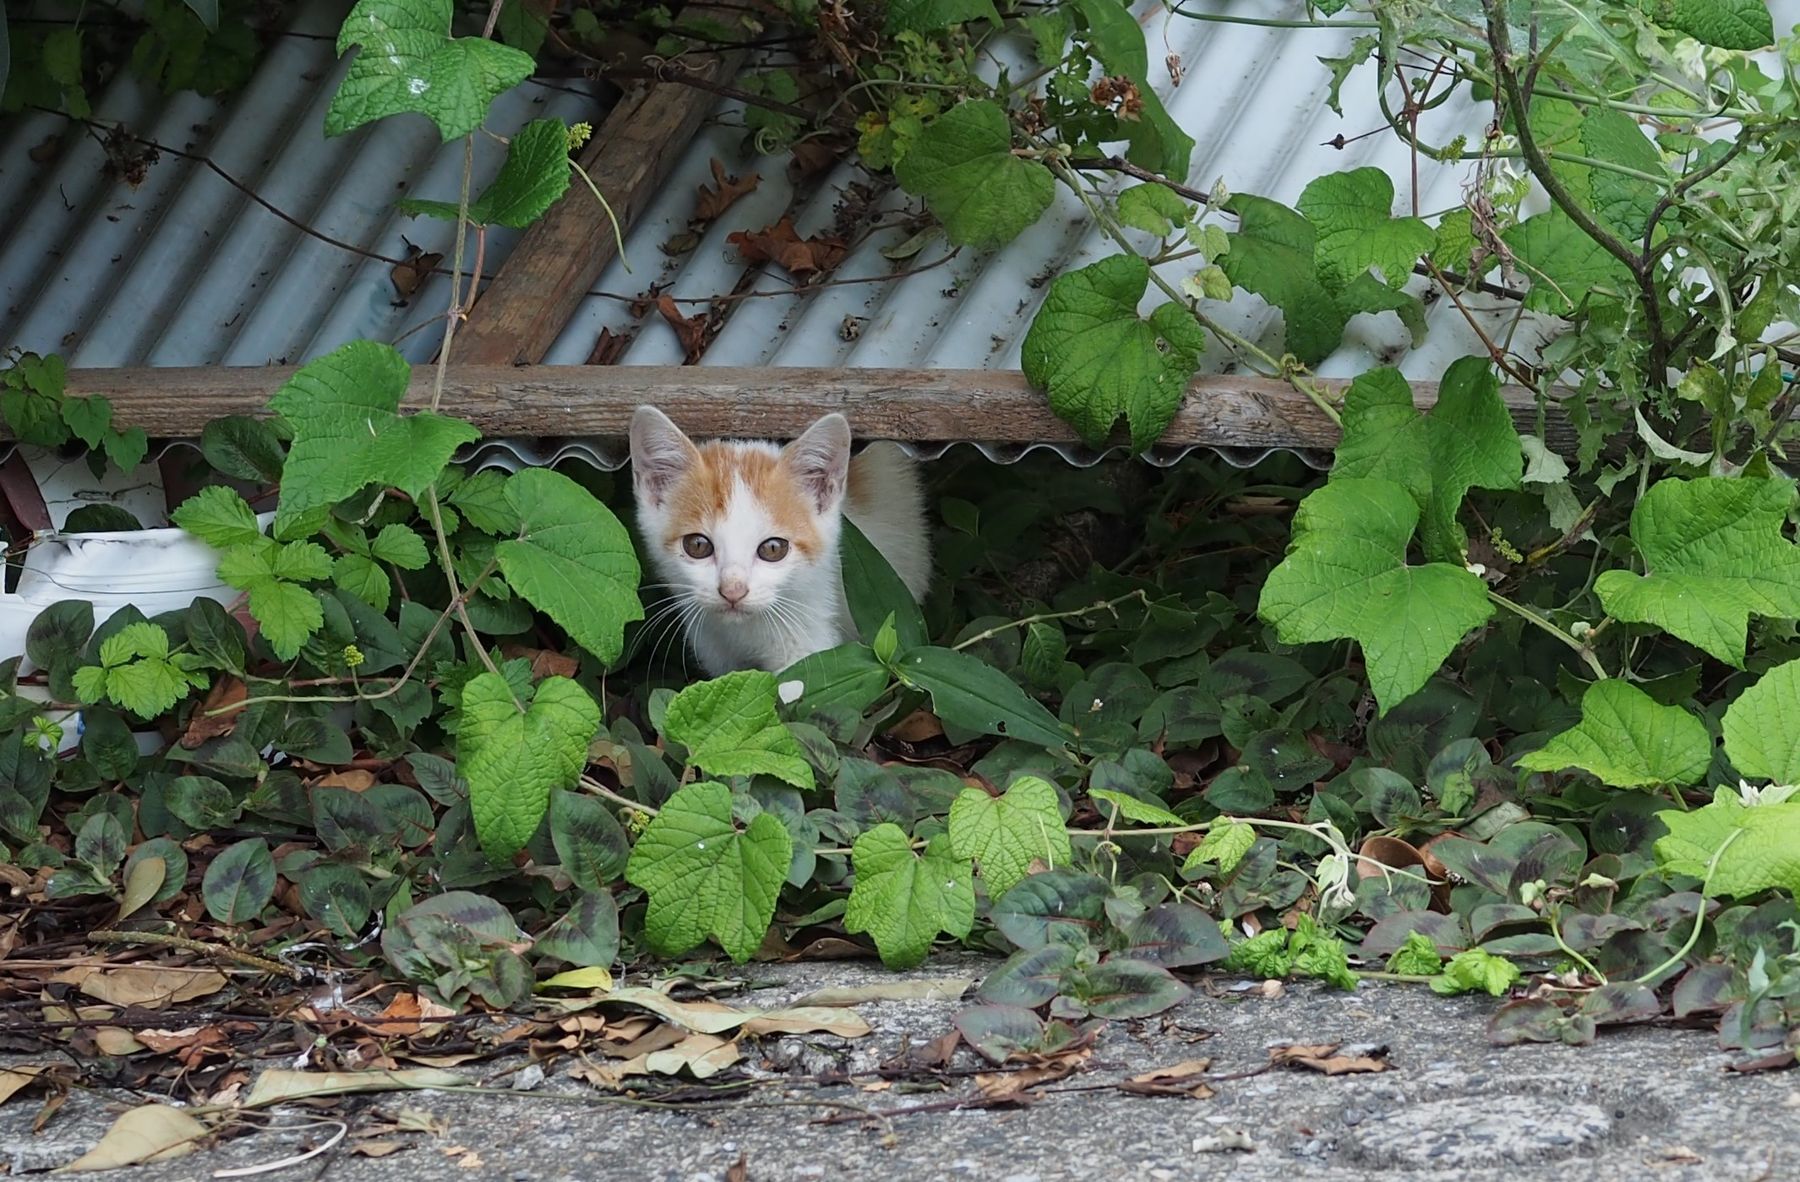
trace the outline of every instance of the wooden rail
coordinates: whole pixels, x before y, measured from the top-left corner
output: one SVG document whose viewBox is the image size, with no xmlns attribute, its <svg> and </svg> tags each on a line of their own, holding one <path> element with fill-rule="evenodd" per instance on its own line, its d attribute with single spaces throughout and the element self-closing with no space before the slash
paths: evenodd
<svg viewBox="0 0 1800 1182">
<path fill-rule="evenodd" d="M 655 404 L 696 437 L 789 438 L 829 410 L 845 413 L 858 437 L 924 442 L 1064 443 L 1078 438 L 1016 371 L 590 366 L 451 366 L 441 406 L 493 437 L 623 436 L 637 404 Z M 113 402 L 117 420 L 159 438 L 196 438 L 209 420 L 232 413 L 259 413 L 293 367 L 239 367 L 84 369 L 69 372 L 66 389 L 70 395 L 103 395 Z M 1339 431 L 1307 399 L 1282 382 L 1257 378 L 1211 376 L 1196 379 L 1162 443 L 1179 446 L 1328 449 L 1336 446 Z M 1538 404 L 1533 391 L 1508 385 L 1501 393 L 1521 431 L 1536 431 Z M 1547 415 L 1546 443 L 1555 451 L 1573 452 L 1575 432 L 1559 412 Z M 416 408 L 428 404 L 433 370 L 417 367 L 405 405 Z M 1413 383 L 1415 403 L 1425 408 L 1436 401 L 1436 383 Z"/>
</svg>

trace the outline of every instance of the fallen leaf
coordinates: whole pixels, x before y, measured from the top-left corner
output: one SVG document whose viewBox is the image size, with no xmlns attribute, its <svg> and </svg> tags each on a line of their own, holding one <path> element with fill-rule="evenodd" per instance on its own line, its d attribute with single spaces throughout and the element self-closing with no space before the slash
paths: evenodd
<svg viewBox="0 0 1800 1182">
<path fill-rule="evenodd" d="M 747 1152 L 741 1152 L 738 1160 L 726 1169 L 725 1182 L 748 1182 Z M 718 163 L 715 161 L 715 169 Z"/>
<path fill-rule="evenodd" d="M 704 314 L 693 317 L 683 316 L 678 310 L 672 297 L 665 294 L 656 297 L 656 307 L 667 323 L 673 328 L 684 351 L 685 361 L 690 364 L 698 360 L 705 348 L 708 320 Z"/>
<path fill-rule="evenodd" d="M 907 742 L 918 743 L 941 737 L 945 734 L 942 725 L 936 714 L 922 708 L 914 711 L 892 727 L 886 732 L 888 736 Z"/>
<path fill-rule="evenodd" d="M 96 1171 L 171 1159 L 193 1152 L 199 1139 L 207 1135 L 208 1129 L 187 1113 L 166 1105 L 152 1104 L 130 1110 L 121 1115 L 92 1149 L 61 1169 L 69 1171 Z"/>
<path fill-rule="evenodd" d="M 400 304 L 404 305 L 443 260 L 443 255 L 438 252 L 421 252 L 418 247 L 408 241 L 403 261 L 393 266 L 390 277 Z"/>
<path fill-rule="evenodd" d="M 1030 1089 L 1039 1085 L 1064 1079 L 1074 1071 L 1075 1061 L 1068 1059 L 1061 1059 L 1006 1072 L 978 1073 L 974 1078 L 977 1087 L 986 1099 L 1026 1104 L 1038 1098 L 1028 1094 Z"/>
<path fill-rule="evenodd" d="M 144 1051 L 146 1047 L 134 1035 L 130 1030 L 112 1026 L 100 1026 L 92 1029 L 88 1032 L 92 1038 L 94 1046 L 104 1054 L 113 1057 L 124 1057 Z"/>
<path fill-rule="evenodd" d="M 578 661 L 575 657 L 553 650 L 532 647 L 515 643 L 502 646 L 502 654 L 509 659 L 522 658 L 530 661 L 530 671 L 534 681 L 550 676 L 574 678 L 578 670 Z"/>
<path fill-rule="evenodd" d="M 226 736 L 233 732 L 241 716 L 241 711 L 218 714 L 212 712 L 238 705 L 247 698 L 248 692 L 245 683 L 235 676 L 223 675 L 211 688 L 199 709 L 195 710 L 180 742 L 181 747 L 192 749 L 211 739 Z"/>
<path fill-rule="evenodd" d="M 1292 1044 L 1269 1049 L 1270 1061 L 1278 1066 L 1303 1067 L 1330 1075 L 1381 1072 L 1390 1069 L 1390 1065 L 1381 1057 L 1386 1055 L 1386 1047 L 1368 1044 L 1354 1047 L 1340 1048 L 1339 1044 Z"/>
<path fill-rule="evenodd" d="M 925 978 L 903 978 L 862 986 L 830 987 L 807 994 L 794 1002 L 797 1007 L 824 1006 L 848 1006 L 874 1001 L 959 1001 L 974 984 L 973 978 L 950 976 Z"/>
<path fill-rule="evenodd" d="M 741 1054 L 737 1043 L 711 1035 L 693 1034 L 671 1047 L 642 1056 L 644 1070 L 651 1073 L 673 1075 L 685 1069 L 697 1079 L 709 1078 L 741 1059 Z"/>
<path fill-rule="evenodd" d="M 326 774 L 310 782 L 313 787 L 337 787 L 359 792 L 365 791 L 377 784 L 377 778 L 374 773 L 365 769 L 351 768 Z"/>
<path fill-rule="evenodd" d="M 164 883 L 169 865 L 160 857 L 143 857 L 131 866 L 126 878 L 120 904 L 115 923 L 126 918 L 152 902 Z"/>
<path fill-rule="evenodd" d="M 28 150 L 27 155 L 35 163 L 45 163 L 54 158 L 59 150 L 60 138 L 57 134 L 52 133 Z"/>
<path fill-rule="evenodd" d="M 89 964 L 73 966 L 54 975 L 51 981 L 73 985 L 86 995 L 116 1005 L 155 1009 L 204 997 L 220 991 L 227 985 L 224 974 L 212 969 L 192 970 L 162 969 L 131 966 L 106 968 Z"/>
<path fill-rule="evenodd" d="M 1687 1166 L 1703 1164 L 1704 1158 L 1689 1147 L 1682 1145 L 1676 1145 L 1663 1149 L 1650 1158 L 1645 1159 L 1647 1164 L 1654 1166 L 1676 1165 Z"/>
<path fill-rule="evenodd" d="M 711 170 L 717 187 L 713 188 L 703 183 L 697 186 L 696 220 L 712 221 L 722 214 L 741 198 L 756 189 L 760 182 L 759 174 L 752 172 L 744 174 L 742 178 L 728 176 L 725 172 L 723 163 L 716 157 L 711 160 Z"/>
<path fill-rule="evenodd" d="M 603 327 L 587 359 L 588 365 L 611 365 L 617 362 L 632 339 L 631 334 L 614 334 L 610 328 Z"/>
<path fill-rule="evenodd" d="M 773 261 L 798 278 L 830 271 L 847 255 L 849 247 L 843 239 L 833 235 L 820 235 L 809 238 L 801 238 L 790 217 L 783 217 L 780 221 L 759 231 L 738 231 L 728 235 L 727 241 L 736 246 L 741 256 L 748 262 Z"/>
<path fill-rule="evenodd" d="M 1188 1060 L 1132 1076 L 1119 1085 L 1120 1090 L 1132 1094 L 1166 1096 L 1186 1096 L 1196 1099 L 1209 1099 L 1216 1093 L 1204 1081 L 1203 1077 L 1210 1067 L 1211 1059 L 1201 1058 Z"/>
<path fill-rule="evenodd" d="M 356 1072 L 328 1071 L 318 1072 L 284 1069 L 266 1069 L 255 1082 L 243 1107 L 254 1108 L 304 1098 L 354 1093 L 464 1086 L 468 1081 L 462 1076 L 432 1067 L 383 1071 Z"/>
<path fill-rule="evenodd" d="M 611 990 L 613 985 L 613 977 L 609 970 L 600 966 L 591 966 L 562 972 L 535 984 L 538 990 L 554 988 L 585 990 L 603 994 Z"/>
<path fill-rule="evenodd" d="M 384 1139 L 373 1139 L 354 1142 L 349 1149 L 353 1154 L 375 1158 L 385 1157 L 408 1148 L 407 1144 L 401 1141 Z"/>
<path fill-rule="evenodd" d="M 0 1069 L 0 1104 L 4 1104 L 7 1100 L 32 1083 L 43 1073 L 51 1069 L 49 1064 L 24 1064 L 8 1068 Z"/>
<path fill-rule="evenodd" d="M 771 1011 L 738 1009 L 716 1002 L 681 1002 L 652 989 L 641 987 L 626 987 L 587 999 L 571 999 L 559 1003 L 569 1007 L 599 1004 L 628 1004 L 651 1012 L 694 1033 L 719 1034 L 760 1020 L 761 1029 L 798 1033 L 821 1031 L 857 1038 L 870 1032 L 868 1024 L 859 1015 L 838 1013 L 843 1007 L 815 1002 Z"/>
<path fill-rule="evenodd" d="M 774 1033 L 801 1034 L 819 1032 L 829 1033 L 848 1038 L 860 1037 L 871 1032 L 871 1026 L 859 1015 L 840 1007 L 810 1006 L 797 1006 L 767 1013 L 743 1023 L 742 1030 L 745 1034 L 762 1035 Z"/>
</svg>

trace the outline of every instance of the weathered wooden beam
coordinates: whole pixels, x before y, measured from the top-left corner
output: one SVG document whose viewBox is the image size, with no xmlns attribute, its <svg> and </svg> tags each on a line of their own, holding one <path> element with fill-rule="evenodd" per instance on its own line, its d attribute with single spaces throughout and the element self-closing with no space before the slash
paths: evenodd
<svg viewBox="0 0 1800 1182">
<path fill-rule="evenodd" d="M 475 365 L 535 364 L 541 362 L 586 293 L 618 251 L 614 226 L 585 183 L 577 179 L 562 198 L 525 232 L 454 337 L 451 356 L 457 363 Z M 702 86 L 653 81 L 625 93 L 576 160 L 579 167 L 591 177 L 623 229 L 628 230 L 659 191 L 706 115 L 719 103 L 717 97 Z M 699 82 L 727 82 L 741 66 L 746 51 L 729 49 L 697 57 L 689 73 Z"/>
<path fill-rule="evenodd" d="M 696 437 L 789 438 L 830 410 L 845 413 L 858 437 L 924 442 L 1073 443 L 1078 437 L 1016 371 L 965 370 L 584 366 L 451 366 L 441 408 L 474 423 L 489 437 L 623 436 L 637 404 L 655 404 Z M 260 412 L 272 392 L 294 372 L 293 367 L 229 368 L 74 369 L 66 381 L 70 395 L 103 395 L 113 402 L 116 420 L 162 438 L 195 438 L 209 420 L 228 414 Z M 1196 379 L 1162 442 L 1179 446 L 1330 449 L 1338 442 L 1338 430 L 1312 403 L 1284 382 L 1251 377 L 1209 376 Z M 1536 430 L 1538 403 L 1532 390 L 1508 385 L 1501 394 L 1521 430 Z M 1545 440 L 1554 451 L 1573 451 L 1574 429 L 1551 407 Z M 419 366 L 404 404 L 417 409 L 429 403 L 433 371 Z M 1436 402 L 1437 384 L 1414 382 L 1414 401 L 1423 408 Z"/>
</svg>

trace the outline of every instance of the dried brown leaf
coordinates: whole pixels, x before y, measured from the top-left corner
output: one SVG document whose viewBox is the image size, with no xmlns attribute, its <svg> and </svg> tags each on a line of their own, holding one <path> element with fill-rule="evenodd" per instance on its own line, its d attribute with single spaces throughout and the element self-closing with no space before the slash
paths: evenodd
<svg viewBox="0 0 1800 1182">
<path fill-rule="evenodd" d="M 848 252 L 848 245 L 842 238 L 828 234 L 805 238 L 800 236 L 790 217 L 783 217 L 780 221 L 759 231 L 736 231 L 726 238 L 748 262 L 770 261 L 779 265 L 798 279 L 833 270 Z"/>
<path fill-rule="evenodd" d="M 96 1171 L 171 1159 L 193 1152 L 199 1139 L 209 1131 L 188 1113 L 167 1105 L 151 1104 L 127 1111 L 118 1118 L 92 1150 L 62 1168 L 68 1171 Z"/>
<path fill-rule="evenodd" d="M 154 1010 L 208 996 L 223 989 L 228 981 L 222 973 L 211 969 L 188 970 L 132 966 L 103 968 L 97 965 L 75 965 L 51 977 L 53 982 L 73 985 L 86 995 L 117 1006 L 133 1006 Z"/>
<path fill-rule="evenodd" d="M 199 708 L 195 710 L 180 740 L 181 747 L 193 749 L 210 739 L 226 736 L 232 733 L 241 715 L 240 710 L 218 715 L 212 712 L 236 706 L 247 698 L 248 692 L 245 683 L 237 677 L 227 674 L 222 676 L 213 685 Z"/>
<path fill-rule="evenodd" d="M 1132 1076 L 1119 1085 L 1120 1090 L 1131 1094 L 1169 1096 L 1185 1096 L 1197 1099 L 1209 1099 L 1216 1093 L 1202 1078 L 1210 1068 L 1211 1060 L 1206 1058 L 1187 1060 Z"/>
<path fill-rule="evenodd" d="M 1292 1044 L 1269 1049 L 1270 1060 L 1276 1065 L 1307 1068 L 1329 1075 L 1382 1072 L 1390 1069 L 1390 1065 L 1378 1056 L 1385 1054 L 1385 1048 L 1375 1047 L 1356 1048 L 1368 1053 L 1340 1053 L 1340 1044 Z"/>
<path fill-rule="evenodd" d="M 22 1064 L 0 1070 L 0 1104 L 3 1104 L 13 1096 L 34 1082 L 42 1075 L 51 1070 L 51 1066 L 46 1064 Z"/>
<path fill-rule="evenodd" d="M 716 157 L 711 160 L 711 169 L 716 188 L 702 183 L 697 188 L 696 219 L 709 222 L 717 218 L 744 196 L 756 189 L 760 183 L 760 175 L 753 172 L 744 174 L 742 178 L 728 176 L 721 161 Z"/>
</svg>

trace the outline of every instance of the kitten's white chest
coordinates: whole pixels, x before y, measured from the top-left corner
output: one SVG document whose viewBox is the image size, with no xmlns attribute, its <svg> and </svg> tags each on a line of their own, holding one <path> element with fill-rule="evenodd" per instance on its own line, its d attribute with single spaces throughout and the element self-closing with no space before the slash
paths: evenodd
<svg viewBox="0 0 1800 1182">
<path fill-rule="evenodd" d="M 741 669 L 754 668 L 778 671 L 807 656 L 847 642 L 851 638 L 842 609 L 831 603 L 809 603 L 790 601 L 779 614 L 765 613 L 749 620 L 735 620 L 712 613 L 703 614 L 689 629 L 689 644 L 698 662 L 710 677 Z"/>
</svg>

